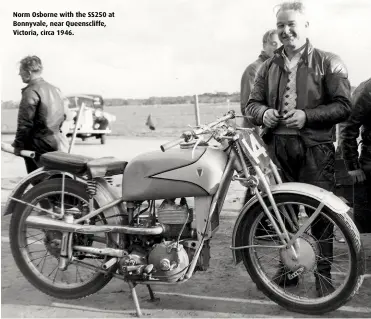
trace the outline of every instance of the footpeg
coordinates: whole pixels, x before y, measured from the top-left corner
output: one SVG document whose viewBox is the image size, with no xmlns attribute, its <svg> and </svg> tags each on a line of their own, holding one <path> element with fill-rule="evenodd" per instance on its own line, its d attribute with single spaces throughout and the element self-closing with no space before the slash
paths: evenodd
<svg viewBox="0 0 371 319">
<path fill-rule="evenodd" d="M 152 264 L 147 265 L 144 269 L 143 272 L 143 273 L 148 275 L 153 271 L 154 267 L 154 265 Z"/>
</svg>

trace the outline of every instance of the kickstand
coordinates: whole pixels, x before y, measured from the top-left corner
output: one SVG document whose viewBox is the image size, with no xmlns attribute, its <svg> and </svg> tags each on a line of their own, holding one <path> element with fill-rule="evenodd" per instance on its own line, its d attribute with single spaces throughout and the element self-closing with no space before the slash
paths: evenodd
<svg viewBox="0 0 371 319">
<path fill-rule="evenodd" d="M 136 311 L 137 318 L 142 316 L 142 314 L 139 303 L 135 288 L 136 284 L 130 281 L 128 283 L 130 288 L 131 294 L 135 305 Z"/>
<path fill-rule="evenodd" d="M 152 289 L 150 285 L 146 285 L 148 289 L 150 297 L 149 303 L 150 302 L 155 302 L 160 300 L 160 298 L 156 298 Z"/>
</svg>

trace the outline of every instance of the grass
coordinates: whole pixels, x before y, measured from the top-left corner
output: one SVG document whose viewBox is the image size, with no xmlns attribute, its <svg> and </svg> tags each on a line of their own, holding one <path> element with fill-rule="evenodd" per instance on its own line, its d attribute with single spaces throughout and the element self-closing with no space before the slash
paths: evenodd
<svg viewBox="0 0 371 319">
<path fill-rule="evenodd" d="M 173 137 L 179 136 L 183 130 L 187 130 L 187 125 L 196 125 L 195 108 L 193 104 L 181 104 L 177 105 L 141 105 L 119 106 L 106 106 L 104 110 L 116 116 L 116 120 L 112 125 L 112 134 L 127 136 Z M 211 122 L 222 116 L 230 109 L 236 110 L 236 114 L 240 115 L 240 104 L 231 102 L 230 107 L 226 104 L 199 104 L 201 124 Z M 2 109 L 1 112 L 2 119 L 1 128 L 2 133 L 12 133 L 16 131 L 18 109 Z M 155 124 L 156 130 L 152 131 L 145 125 L 147 118 L 150 113 Z"/>
</svg>

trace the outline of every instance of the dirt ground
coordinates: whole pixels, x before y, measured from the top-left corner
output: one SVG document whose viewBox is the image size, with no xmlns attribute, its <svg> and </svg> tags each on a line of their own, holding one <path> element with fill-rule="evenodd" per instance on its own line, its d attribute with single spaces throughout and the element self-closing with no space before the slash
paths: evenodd
<svg viewBox="0 0 371 319">
<path fill-rule="evenodd" d="M 225 212 L 221 218 L 220 230 L 212 241 L 210 267 L 206 272 L 198 272 L 185 284 L 173 286 L 153 286 L 154 290 L 160 301 L 153 303 L 148 301 L 149 297 L 146 287 L 139 286 L 137 290 L 142 309 L 146 317 L 274 317 L 305 317 L 304 315 L 289 312 L 269 301 L 256 287 L 241 263 L 236 267 L 233 262 L 232 255 L 229 247 L 231 243 L 231 234 L 236 216 L 235 212 L 229 214 Z M 37 290 L 26 281 L 16 267 L 10 252 L 8 243 L 2 241 L 1 257 L 2 291 L 2 317 L 90 317 L 130 317 L 134 315 L 134 306 L 131 300 L 127 284 L 117 279 L 113 279 L 106 287 L 99 292 L 82 300 L 74 301 L 63 301 L 45 295 Z M 371 316 L 370 302 L 371 298 L 371 278 L 367 278 L 364 282 L 358 294 L 343 308 L 326 316 L 333 317 L 361 317 L 366 318 Z M 367 238 L 366 254 L 368 259 L 368 273 L 371 273 L 371 239 Z M 2 234 L 6 233 L 9 217 L 2 217 Z"/>
<path fill-rule="evenodd" d="M 231 234 L 243 197 L 243 190 L 238 184 L 232 183 L 221 217 L 219 231 L 211 243 L 211 257 L 209 270 L 202 272 L 198 272 L 187 282 L 181 285 L 167 286 L 153 286 L 155 293 L 161 300 L 154 303 L 149 302 L 147 289 L 143 286 L 138 286 L 137 291 L 144 317 L 206 317 L 210 318 L 233 317 L 280 317 L 291 318 L 306 317 L 305 315 L 289 312 L 273 303 L 257 289 L 242 264 L 234 265 L 230 248 L 231 242 Z M 45 295 L 37 290 L 27 282 L 16 267 L 9 249 L 8 230 L 10 216 L 2 216 L 1 225 L 1 255 L 2 317 L 18 318 L 23 317 L 31 318 L 36 317 L 48 318 L 61 317 L 73 318 L 118 317 L 133 317 L 135 313 L 127 284 L 117 279 L 113 279 L 106 287 L 99 292 L 82 300 L 72 301 L 59 300 Z M 156 149 L 162 141 L 133 142 L 125 139 L 112 137 L 104 147 L 93 141 L 86 143 L 79 142 L 76 148 L 76 153 L 83 150 L 85 154 L 112 155 L 124 159 L 130 159 L 138 152 L 150 149 Z M 369 275 L 365 280 L 358 294 L 349 302 L 345 306 L 334 312 L 326 315 L 326 317 L 366 318 L 371 317 L 371 279 Z M 2 153 L 2 204 L 16 183 L 24 173 L 23 163 L 21 159 Z M 371 235 L 361 235 L 364 242 L 367 261 L 367 273 L 371 275 Z M 122 154 L 123 145 L 129 145 L 130 154 Z"/>
</svg>

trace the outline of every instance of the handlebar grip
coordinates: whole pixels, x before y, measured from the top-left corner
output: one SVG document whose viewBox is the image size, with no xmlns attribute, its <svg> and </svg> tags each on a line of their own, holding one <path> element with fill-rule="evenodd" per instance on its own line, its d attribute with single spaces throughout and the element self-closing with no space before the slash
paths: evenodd
<svg viewBox="0 0 371 319">
<path fill-rule="evenodd" d="M 8 153 L 14 154 L 14 147 L 7 143 L 1 143 L 1 150 Z M 21 149 L 20 154 L 22 157 L 26 157 L 35 158 L 35 152 L 33 151 L 26 150 L 22 150 Z"/>
<path fill-rule="evenodd" d="M 164 144 L 160 146 L 161 150 L 164 152 L 169 149 L 178 145 L 185 140 L 183 139 L 185 138 L 180 138 L 175 140 L 174 140 Z"/>
<path fill-rule="evenodd" d="M 22 150 L 21 149 L 20 154 L 22 157 L 26 157 L 35 158 L 35 152 L 33 151 L 26 150 Z"/>
</svg>

